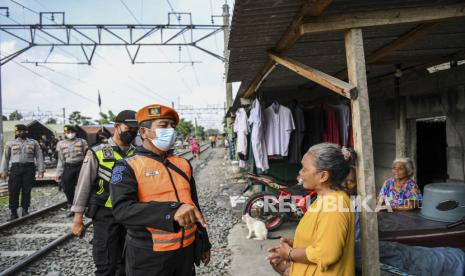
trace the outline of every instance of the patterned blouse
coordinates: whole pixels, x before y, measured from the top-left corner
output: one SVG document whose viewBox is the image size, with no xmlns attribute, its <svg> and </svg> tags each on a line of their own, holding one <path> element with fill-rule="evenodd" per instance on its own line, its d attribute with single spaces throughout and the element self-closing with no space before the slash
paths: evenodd
<svg viewBox="0 0 465 276">
<path fill-rule="evenodd" d="M 395 178 L 388 178 L 384 183 L 379 193 L 379 197 L 384 199 L 383 202 L 389 202 L 390 206 L 397 207 L 407 203 L 406 201 L 411 200 L 415 200 L 422 201 L 422 195 L 420 190 L 415 181 L 412 179 L 407 179 L 401 188 L 400 194 L 394 188 Z"/>
</svg>

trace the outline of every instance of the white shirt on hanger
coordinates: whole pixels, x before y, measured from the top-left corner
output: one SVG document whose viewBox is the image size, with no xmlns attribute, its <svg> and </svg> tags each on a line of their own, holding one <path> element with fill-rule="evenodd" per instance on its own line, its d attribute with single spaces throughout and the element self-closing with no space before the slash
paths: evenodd
<svg viewBox="0 0 465 276">
<path fill-rule="evenodd" d="M 254 157 L 255 165 L 258 168 L 262 170 L 268 170 L 269 168 L 264 132 L 264 119 L 263 114 L 260 103 L 256 98 L 253 104 L 253 109 L 251 110 L 248 122 L 251 127 L 251 144 Z"/>
<path fill-rule="evenodd" d="M 295 127 L 291 111 L 290 109 L 275 102 L 267 108 L 264 112 L 265 122 L 266 122 L 265 133 L 265 137 L 267 152 L 268 155 L 274 155 L 287 156 L 288 154 L 289 142 L 291 133 L 295 128 Z"/>
<path fill-rule="evenodd" d="M 247 124 L 248 117 L 247 119 L 247 114 L 244 108 L 239 108 L 236 113 L 236 116 L 233 129 L 234 129 L 234 131 L 237 135 L 237 141 L 236 139 L 237 145 L 237 153 L 242 153 L 243 155 L 247 155 L 247 134 L 249 133 L 248 122 Z M 243 160 L 239 160 L 239 166 L 243 168 L 244 166 L 245 168 L 245 163 Z"/>
</svg>

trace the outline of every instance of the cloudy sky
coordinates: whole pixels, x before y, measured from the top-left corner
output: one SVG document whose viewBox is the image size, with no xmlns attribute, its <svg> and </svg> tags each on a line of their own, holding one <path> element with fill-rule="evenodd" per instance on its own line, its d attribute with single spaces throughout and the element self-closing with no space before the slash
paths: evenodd
<svg viewBox="0 0 465 276">
<path fill-rule="evenodd" d="M 157 64 L 149 63 L 132 65 L 124 46 L 113 47 L 97 47 L 92 66 L 72 64 L 31 64 L 26 62 L 47 60 L 51 62 L 63 62 L 67 63 L 84 62 L 85 57 L 80 47 L 56 47 L 51 51 L 50 47 L 35 47 L 3 66 L 1 74 L 2 78 L 3 112 L 7 115 L 16 109 L 28 117 L 43 115 L 61 119 L 63 107 L 68 115 L 73 111 L 80 111 L 84 115 L 98 119 L 97 90 L 101 93 L 103 111 L 113 110 L 115 113 L 124 109 L 136 109 L 151 103 L 186 105 L 198 108 L 210 106 L 223 107 L 225 100 L 224 69 L 223 62 L 194 48 L 166 46 L 162 47 L 154 46 L 142 47 L 137 58 L 138 62 L 169 61 L 197 61 L 202 63 L 190 64 Z M 0 24 L 37 24 L 40 16 L 33 12 L 50 11 L 65 11 L 67 24 L 168 24 L 168 12 L 191 12 L 193 24 L 211 24 L 211 15 L 221 15 L 223 0 L 68 0 L 0 0 L 0 7 L 9 7 L 10 18 L 5 18 L 5 12 L 1 11 Z M 223 110 L 197 111 L 184 111 L 183 117 L 193 121 L 196 116 L 198 123 L 208 128 L 212 127 L 220 128 L 223 114 Z M 5 33 L 0 31 L 0 49 L 2 57 L 24 47 L 24 43 Z M 223 33 L 220 32 L 201 43 L 202 47 L 221 56 L 223 52 Z M 42 34 L 37 39 L 44 42 L 54 40 Z M 184 37 L 180 36 L 177 42 L 190 39 L 190 34 L 186 33 Z M 201 37 L 207 33 L 199 31 L 194 33 L 194 37 Z M 182 24 L 189 22 L 188 15 L 180 18 Z M 215 24 L 222 24 L 222 18 L 215 17 Z M 27 36 L 26 31 L 16 31 L 18 35 Z M 76 34 L 72 37 L 76 41 L 84 39 Z M 151 39 L 158 39 L 155 34 Z M 173 16 L 171 20 L 178 23 Z M 234 6 L 231 0 L 227 3 Z M 54 23 L 45 19 L 48 24 Z M 61 21 L 58 15 L 56 20 Z M 237 89 L 238 83 L 233 86 Z"/>
</svg>

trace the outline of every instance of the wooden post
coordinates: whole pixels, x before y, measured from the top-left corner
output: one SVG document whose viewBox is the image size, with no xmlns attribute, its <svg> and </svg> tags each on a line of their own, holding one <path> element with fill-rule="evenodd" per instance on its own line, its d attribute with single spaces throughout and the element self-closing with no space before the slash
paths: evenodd
<svg viewBox="0 0 465 276">
<path fill-rule="evenodd" d="M 407 130 L 406 107 L 406 98 L 400 95 L 400 76 L 395 75 L 395 98 L 396 110 L 395 114 L 396 126 L 396 158 L 403 157 L 408 157 L 407 146 Z"/>
<path fill-rule="evenodd" d="M 362 30 L 360 29 L 350 29 L 345 34 L 345 42 L 349 83 L 357 87 L 358 92 L 358 96 L 352 100 L 352 120 L 355 149 L 357 156 L 357 164 L 356 166 L 358 195 L 363 198 L 372 197 L 366 202 L 371 210 L 366 210 L 366 208 L 360 208 L 361 214 L 361 227 L 362 265 L 363 275 L 376 276 L 380 275 L 379 264 L 379 248 L 378 233 L 377 214 L 374 212 L 376 204 L 376 199 L 373 156 L 372 136 L 368 93 L 364 52 Z"/>
</svg>

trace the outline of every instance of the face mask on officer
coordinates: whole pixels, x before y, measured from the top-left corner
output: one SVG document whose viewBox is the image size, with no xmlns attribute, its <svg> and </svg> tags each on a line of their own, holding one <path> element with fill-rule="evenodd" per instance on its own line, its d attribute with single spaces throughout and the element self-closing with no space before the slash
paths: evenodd
<svg viewBox="0 0 465 276">
<path fill-rule="evenodd" d="M 22 139 L 26 139 L 27 137 L 27 132 L 25 131 L 21 131 L 17 133 L 17 136 Z"/>
<path fill-rule="evenodd" d="M 129 145 L 131 144 L 137 135 L 137 130 L 135 129 L 131 129 L 124 131 L 121 130 L 121 127 L 119 127 L 119 135 L 120 139 L 124 144 Z"/>
<path fill-rule="evenodd" d="M 155 131 L 156 137 L 151 140 L 154 146 L 163 151 L 168 151 L 174 145 L 177 135 L 176 130 L 173 128 L 156 128 Z"/>
<path fill-rule="evenodd" d="M 65 134 L 66 138 L 70 140 L 74 139 L 76 137 L 76 133 L 72 132 L 69 132 Z"/>
<path fill-rule="evenodd" d="M 169 124 L 165 122 L 162 122 L 160 126 L 159 124 L 154 130 L 146 128 L 150 132 L 155 133 L 155 137 L 151 138 L 147 137 L 149 139 L 150 139 L 153 145 L 160 150 L 165 152 L 171 149 L 171 148 L 174 144 L 177 136 L 177 133 L 174 127 L 174 124 Z"/>
</svg>

